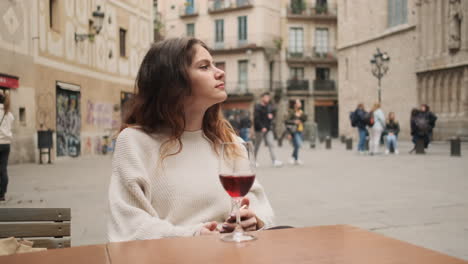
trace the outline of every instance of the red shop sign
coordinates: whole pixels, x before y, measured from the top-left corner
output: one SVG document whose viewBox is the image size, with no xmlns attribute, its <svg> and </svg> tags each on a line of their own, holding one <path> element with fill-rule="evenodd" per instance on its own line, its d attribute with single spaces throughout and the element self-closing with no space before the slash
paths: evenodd
<svg viewBox="0 0 468 264">
<path fill-rule="evenodd" d="M 4 87 L 8 88 L 15 89 L 19 87 L 19 78 L 17 77 L 4 74 L 1 74 L 0 72 L 0 87 Z"/>
</svg>

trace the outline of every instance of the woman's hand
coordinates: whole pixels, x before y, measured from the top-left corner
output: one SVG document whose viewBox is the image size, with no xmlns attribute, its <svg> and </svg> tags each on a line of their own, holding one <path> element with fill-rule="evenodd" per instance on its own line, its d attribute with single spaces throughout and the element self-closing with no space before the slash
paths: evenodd
<svg viewBox="0 0 468 264">
<path fill-rule="evenodd" d="M 249 207 L 250 202 L 248 198 L 244 197 L 241 202 L 241 207 L 245 207 L 240 210 L 240 215 L 241 221 L 240 225 L 244 231 L 254 231 L 259 229 L 263 227 L 263 223 Z M 232 215 L 223 223 L 221 232 L 226 233 L 234 231 L 236 224 L 236 215 Z"/>
<path fill-rule="evenodd" d="M 205 223 L 200 230 L 200 235 L 212 235 L 219 234 L 219 230 L 217 228 L 217 223 L 216 221 L 212 221 L 212 222 Z"/>
</svg>

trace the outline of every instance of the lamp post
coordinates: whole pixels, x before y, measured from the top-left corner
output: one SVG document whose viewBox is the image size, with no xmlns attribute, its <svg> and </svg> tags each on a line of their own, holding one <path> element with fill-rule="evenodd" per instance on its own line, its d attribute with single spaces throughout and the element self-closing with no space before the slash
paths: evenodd
<svg viewBox="0 0 468 264">
<path fill-rule="evenodd" d="M 99 34 L 103 26 L 104 16 L 105 16 L 104 12 L 101 11 L 101 7 L 98 5 L 96 10 L 92 12 L 92 18 L 89 22 L 90 28 L 93 32 L 91 32 L 87 34 L 81 34 L 75 33 L 75 42 L 78 42 L 83 41 L 87 39 L 93 40 L 95 35 Z"/>
<path fill-rule="evenodd" d="M 378 80 L 378 102 L 381 103 L 381 80 L 388 70 L 388 64 L 390 60 L 390 58 L 386 52 L 381 52 L 379 48 L 377 48 L 377 52 L 373 55 L 373 57 L 370 61 L 372 68 L 372 73 Z"/>
</svg>

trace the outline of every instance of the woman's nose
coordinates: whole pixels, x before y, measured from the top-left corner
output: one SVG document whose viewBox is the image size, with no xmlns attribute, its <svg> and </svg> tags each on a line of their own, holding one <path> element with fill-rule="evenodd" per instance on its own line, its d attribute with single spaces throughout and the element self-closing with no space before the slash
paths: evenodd
<svg viewBox="0 0 468 264">
<path fill-rule="evenodd" d="M 215 78 L 218 79 L 223 79 L 225 75 L 225 72 L 223 70 L 219 69 L 218 68 L 215 74 Z"/>
</svg>

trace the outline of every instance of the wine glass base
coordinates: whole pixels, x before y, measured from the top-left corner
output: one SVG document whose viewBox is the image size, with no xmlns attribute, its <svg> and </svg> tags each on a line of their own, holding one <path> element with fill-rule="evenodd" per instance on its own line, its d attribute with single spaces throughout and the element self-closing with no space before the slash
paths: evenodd
<svg viewBox="0 0 468 264">
<path fill-rule="evenodd" d="M 222 236 L 221 239 L 222 240 L 226 242 L 243 242 L 252 241 L 258 239 L 254 236 L 246 233 L 240 232 L 235 232 L 225 235 Z"/>
</svg>

